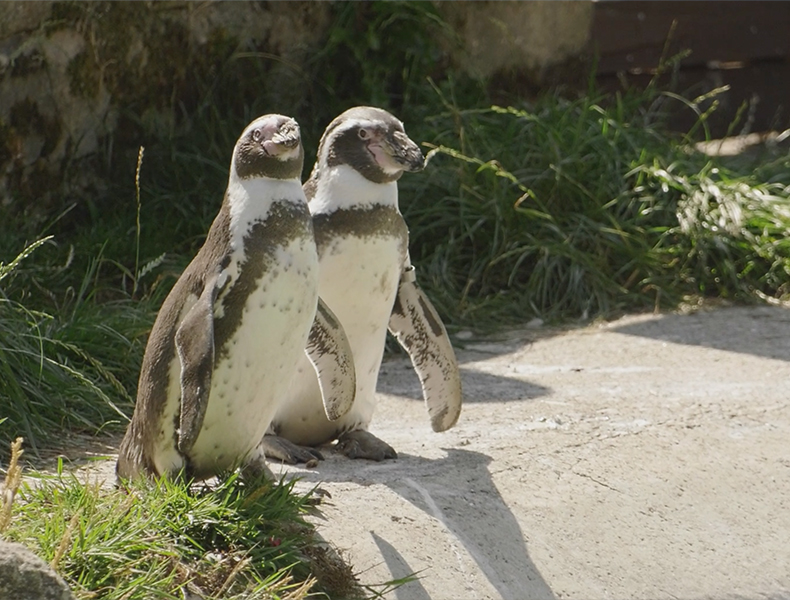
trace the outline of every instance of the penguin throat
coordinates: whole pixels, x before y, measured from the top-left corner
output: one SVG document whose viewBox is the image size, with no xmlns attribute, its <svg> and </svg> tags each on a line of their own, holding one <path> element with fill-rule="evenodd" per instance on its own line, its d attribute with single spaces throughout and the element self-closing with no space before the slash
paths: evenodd
<svg viewBox="0 0 790 600">
<path fill-rule="evenodd" d="M 306 187 L 311 189 L 311 196 L 309 204 L 311 214 L 329 213 L 339 209 L 362 208 L 377 206 L 388 206 L 398 209 L 398 190 L 396 181 L 384 183 L 376 183 L 366 178 L 359 171 L 348 165 L 343 164 L 321 169 L 317 175 L 309 181 Z"/>
</svg>

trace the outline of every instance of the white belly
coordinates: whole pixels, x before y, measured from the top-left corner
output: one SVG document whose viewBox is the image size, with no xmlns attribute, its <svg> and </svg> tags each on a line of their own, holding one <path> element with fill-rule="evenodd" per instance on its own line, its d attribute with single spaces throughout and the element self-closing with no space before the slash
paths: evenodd
<svg viewBox="0 0 790 600">
<path fill-rule="evenodd" d="M 242 323 L 225 346 L 229 349 L 227 356 L 219 355 L 213 373 L 209 401 L 203 425 L 189 456 L 194 471 L 215 471 L 232 467 L 239 457 L 246 455 L 262 438 L 286 393 L 298 363 L 303 355 L 306 342 L 315 314 L 317 298 L 316 276 L 317 256 L 312 240 L 295 241 L 278 251 L 276 269 L 263 275 L 254 291 L 246 301 Z"/>
<path fill-rule="evenodd" d="M 278 433 L 297 443 L 306 444 L 320 444 L 331 440 L 340 432 L 355 428 L 366 428 L 372 417 L 376 403 L 375 391 L 390 316 L 404 259 L 402 242 L 397 237 L 371 236 L 337 241 L 323 251 L 319 271 L 319 294 L 341 322 L 350 343 L 355 363 L 357 386 L 356 397 L 352 409 L 338 421 L 330 422 L 325 414 L 315 372 L 306 357 L 301 356 L 298 369 L 286 403 L 282 405 L 274 421 Z"/>
</svg>

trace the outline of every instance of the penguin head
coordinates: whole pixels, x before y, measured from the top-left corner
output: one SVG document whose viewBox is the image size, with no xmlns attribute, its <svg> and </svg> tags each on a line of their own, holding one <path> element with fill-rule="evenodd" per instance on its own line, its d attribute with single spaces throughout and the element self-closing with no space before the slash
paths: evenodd
<svg viewBox="0 0 790 600">
<path fill-rule="evenodd" d="M 355 169 L 367 179 L 376 183 L 386 183 L 398 180 L 405 171 L 420 171 L 424 166 L 424 157 L 417 144 L 406 135 L 402 122 L 385 110 L 372 107 L 361 106 L 347 110 L 332 121 L 325 131 L 320 142 L 317 169 L 323 164 L 327 167 L 347 165 Z"/>
<path fill-rule="evenodd" d="M 304 155 L 299 126 L 295 120 L 284 115 L 270 114 L 257 118 L 247 126 L 235 145 L 231 169 L 239 179 L 246 179 L 263 177 L 275 179 L 285 179 L 300 178 L 303 166 Z"/>
</svg>

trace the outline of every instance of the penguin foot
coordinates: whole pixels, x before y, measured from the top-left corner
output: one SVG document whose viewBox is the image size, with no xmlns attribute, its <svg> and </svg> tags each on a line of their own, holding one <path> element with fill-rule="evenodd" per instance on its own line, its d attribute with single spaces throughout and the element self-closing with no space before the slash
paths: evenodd
<svg viewBox="0 0 790 600">
<path fill-rule="evenodd" d="M 339 437 L 335 449 L 349 458 L 354 459 L 360 458 L 377 461 L 382 461 L 386 459 L 393 459 L 397 458 L 397 453 L 392 447 L 369 432 L 362 430 L 355 430 L 344 433 Z"/>
<path fill-rule="evenodd" d="M 267 434 L 263 438 L 259 446 L 267 458 L 278 460 L 288 464 L 307 463 L 314 465 L 316 460 L 323 460 L 324 458 L 320 451 L 311 447 L 298 445 L 290 441 L 283 437 Z"/>
<path fill-rule="evenodd" d="M 248 482 L 255 481 L 263 479 L 271 481 L 276 481 L 278 479 L 266 464 L 262 455 L 248 460 L 240 467 L 240 472 L 242 479 Z"/>
</svg>

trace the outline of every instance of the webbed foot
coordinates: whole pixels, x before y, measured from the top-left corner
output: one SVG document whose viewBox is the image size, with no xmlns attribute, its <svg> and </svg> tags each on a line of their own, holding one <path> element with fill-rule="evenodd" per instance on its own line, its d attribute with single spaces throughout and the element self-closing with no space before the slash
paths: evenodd
<svg viewBox="0 0 790 600">
<path fill-rule="evenodd" d="M 288 464 L 307 463 L 318 460 L 325 459 L 318 449 L 306 446 L 301 446 L 294 443 L 283 437 L 267 434 L 263 438 L 259 446 L 267 458 L 281 461 Z"/>
<path fill-rule="evenodd" d="M 397 458 L 397 453 L 392 447 L 369 432 L 362 430 L 353 430 L 345 433 L 339 436 L 337 444 L 335 447 L 337 451 L 352 459 L 356 459 L 360 458 L 377 461 L 382 461 L 386 459 L 393 459 Z"/>
</svg>

